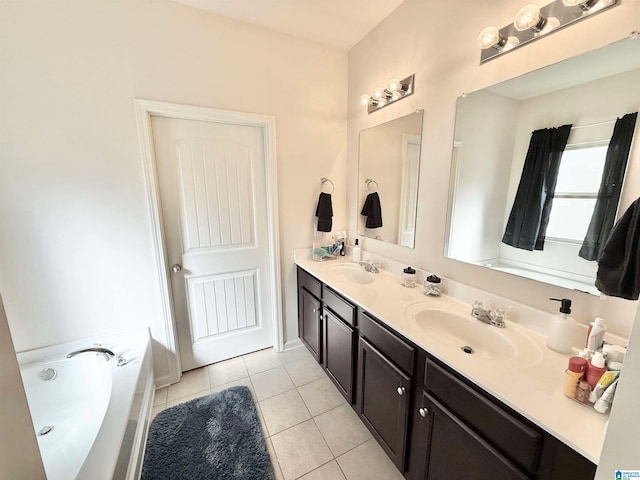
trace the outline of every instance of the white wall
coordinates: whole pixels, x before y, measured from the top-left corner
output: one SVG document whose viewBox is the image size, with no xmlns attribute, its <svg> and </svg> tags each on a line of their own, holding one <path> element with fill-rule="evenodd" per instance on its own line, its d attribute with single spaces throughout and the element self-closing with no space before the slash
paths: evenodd
<svg viewBox="0 0 640 480">
<path fill-rule="evenodd" d="M 156 376 L 167 376 L 166 339 L 151 249 L 151 234 L 133 106 L 134 97 L 271 115 L 276 117 L 281 252 L 286 340 L 297 339 L 297 316 L 293 249 L 312 246 L 314 214 L 321 176 L 334 182 L 334 227 L 346 228 L 346 110 L 347 54 L 164 0 L 131 2 L 107 1 L 44 1 L 0 2 L 0 129 L 3 139 L 0 179 L 0 284 L 16 347 L 19 351 L 120 330 L 149 326 L 153 335 Z"/>
<path fill-rule="evenodd" d="M 10 332 L 1 297 L 0 298 L 0 386 L 0 424 L 2 428 L 0 435 L 0 477 L 4 479 L 13 479 L 26 478 L 34 480 L 46 479 L 30 413 L 28 407 L 17 360 L 14 351 Z"/>
<path fill-rule="evenodd" d="M 443 247 L 445 232 L 451 150 L 453 140 L 456 100 L 463 92 L 471 92 L 624 38 L 633 30 L 638 28 L 637 20 L 640 16 L 640 0 L 622 0 L 618 6 L 570 27 L 559 31 L 480 66 L 480 51 L 476 44 L 477 35 L 485 26 L 494 24 L 501 26 L 511 22 L 517 9 L 512 0 L 497 0 L 488 4 L 468 1 L 458 2 L 438 2 L 434 0 L 407 0 L 349 52 L 349 111 L 348 134 L 349 206 L 351 232 L 355 231 L 356 219 L 357 137 L 358 131 L 421 108 L 425 109 L 418 209 L 418 218 L 415 250 L 402 248 L 365 238 L 362 243 L 364 249 L 506 297 L 553 314 L 555 306 L 548 298 L 560 296 L 574 299 L 574 318 L 585 324 L 598 315 L 607 319 L 612 330 L 624 336 L 629 335 L 636 309 L 636 302 L 610 298 L 603 301 L 596 297 L 444 258 Z M 369 116 L 359 102 L 359 96 L 392 76 L 402 77 L 416 73 L 416 93 Z"/>
</svg>

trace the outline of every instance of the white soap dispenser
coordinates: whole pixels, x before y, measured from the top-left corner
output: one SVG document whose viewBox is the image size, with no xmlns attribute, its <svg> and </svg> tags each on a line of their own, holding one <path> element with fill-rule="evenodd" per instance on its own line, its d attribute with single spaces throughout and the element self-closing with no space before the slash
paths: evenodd
<svg viewBox="0 0 640 480">
<path fill-rule="evenodd" d="M 572 353 L 572 344 L 575 334 L 576 323 L 574 319 L 568 315 L 571 313 L 571 299 L 560 299 L 552 298 L 550 300 L 561 301 L 560 315 L 554 316 L 551 321 L 547 341 L 547 346 L 551 349 L 560 353 Z"/>
</svg>

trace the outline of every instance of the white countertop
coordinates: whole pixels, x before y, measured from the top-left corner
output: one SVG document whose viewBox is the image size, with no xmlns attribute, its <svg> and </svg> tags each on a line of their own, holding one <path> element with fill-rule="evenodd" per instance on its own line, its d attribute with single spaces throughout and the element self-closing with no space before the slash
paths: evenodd
<svg viewBox="0 0 640 480">
<path fill-rule="evenodd" d="M 376 274 L 374 282 L 364 285 L 339 279 L 330 273 L 330 267 L 343 263 L 352 263 L 348 257 L 318 263 L 311 259 L 310 251 L 296 251 L 295 263 L 405 337 L 477 385 L 593 462 L 598 464 L 608 418 L 592 409 L 564 396 L 563 390 L 569 355 L 559 354 L 546 347 L 546 336 L 507 320 L 507 328 L 500 330 L 500 334 L 517 341 L 525 340 L 527 356 L 517 361 L 497 361 L 466 354 L 460 350 L 442 342 L 427 333 L 408 314 L 420 303 L 422 307 L 446 311 L 460 315 L 470 315 L 471 306 L 444 295 L 438 298 L 427 297 L 422 294 L 422 287 L 406 288 L 400 285 L 400 277 L 383 270 Z M 496 328 L 486 324 L 487 329 Z"/>
</svg>

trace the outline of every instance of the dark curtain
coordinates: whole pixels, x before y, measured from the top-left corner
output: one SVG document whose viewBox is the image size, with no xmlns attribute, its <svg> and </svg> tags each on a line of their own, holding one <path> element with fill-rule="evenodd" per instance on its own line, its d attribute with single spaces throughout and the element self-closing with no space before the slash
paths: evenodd
<svg viewBox="0 0 640 480">
<path fill-rule="evenodd" d="M 589 226 L 581 248 L 578 256 L 591 261 L 598 260 L 601 256 L 614 224 L 627 163 L 638 113 L 634 112 L 617 119 L 607 152 L 603 173 L 597 199 Z"/>
<path fill-rule="evenodd" d="M 537 130 L 533 132 L 525 160 L 521 177 L 512 208 L 503 237 L 502 242 L 513 247 L 531 251 L 543 249 L 546 231 L 558 174 L 560 162 L 572 125 L 564 125 L 560 127 Z"/>
</svg>

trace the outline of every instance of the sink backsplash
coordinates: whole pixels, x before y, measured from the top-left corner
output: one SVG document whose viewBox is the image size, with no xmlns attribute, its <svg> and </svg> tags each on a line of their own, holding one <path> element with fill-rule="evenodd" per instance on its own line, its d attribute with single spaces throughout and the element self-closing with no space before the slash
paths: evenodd
<svg viewBox="0 0 640 480">
<path fill-rule="evenodd" d="M 533 308 L 524 304 L 440 276 L 438 272 L 426 271 L 411 265 L 417 271 L 417 288 L 421 289 L 424 279 L 431 274 L 438 275 L 442 281 L 441 287 L 444 294 L 469 305 L 469 311 L 474 301 L 481 300 L 487 308 L 493 308 L 500 307 L 505 309 L 507 313 L 507 319 L 546 337 L 551 319 L 554 314 Z M 369 260 L 378 263 L 381 269 L 398 276 L 408 266 L 392 259 L 378 255 L 362 250 L 361 257 L 363 261 Z M 588 324 L 592 319 L 574 317 L 578 324 L 573 345 L 584 349 L 587 334 Z M 607 332 L 605 342 L 625 346 L 629 343 L 627 338 Z M 347 259 L 351 253 L 347 251 Z"/>
</svg>

